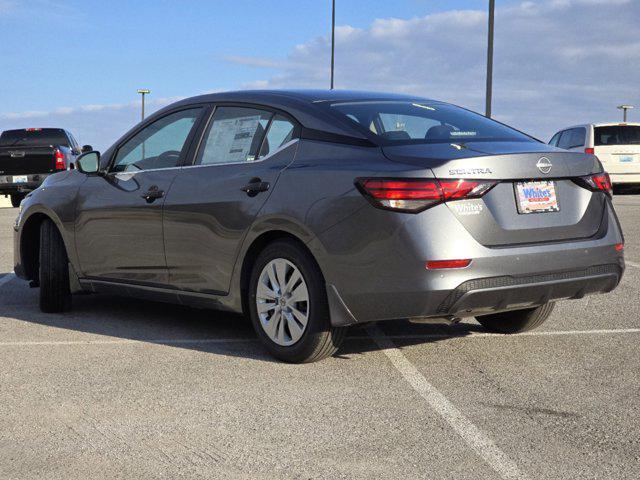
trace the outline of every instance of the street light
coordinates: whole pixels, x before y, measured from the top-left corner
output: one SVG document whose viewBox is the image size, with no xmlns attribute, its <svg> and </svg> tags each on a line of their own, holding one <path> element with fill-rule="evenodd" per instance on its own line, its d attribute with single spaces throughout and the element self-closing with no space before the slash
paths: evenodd
<svg viewBox="0 0 640 480">
<path fill-rule="evenodd" d="M 627 121 L 627 111 L 634 108 L 634 106 L 632 105 L 621 105 L 616 108 L 623 110 L 623 122 L 626 123 Z"/>
<path fill-rule="evenodd" d="M 141 107 L 141 120 L 144 120 L 145 116 L 145 95 L 149 94 L 152 92 L 148 89 L 138 89 L 137 93 L 141 94 L 141 102 L 142 100 Z"/>
<path fill-rule="evenodd" d="M 333 90 L 334 88 L 334 71 L 335 49 L 335 0 L 332 0 L 332 33 L 331 56 L 331 62 L 330 85 L 330 89 Z"/>
<path fill-rule="evenodd" d="M 487 57 L 487 67 L 486 90 L 486 106 L 485 113 L 486 117 L 491 118 L 492 90 L 493 62 L 494 25 L 495 0 L 489 0 L 488 34 Z"/>
</svg>

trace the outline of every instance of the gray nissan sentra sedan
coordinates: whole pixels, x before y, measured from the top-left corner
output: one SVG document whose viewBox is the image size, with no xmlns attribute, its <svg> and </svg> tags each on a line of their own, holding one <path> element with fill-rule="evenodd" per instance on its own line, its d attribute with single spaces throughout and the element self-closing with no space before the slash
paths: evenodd
<svg viewBox="0 0 640 480">
<path fill-rule="evenodd" d="M 491 332 L 516 333 L 538 326 L 550 316 L 555 301 L 612 291 L 624 272 L 623 237 L 612 203 L 610 179 L 595 156 L 556 149 L 495 121 L 450 104 L 404 95 L 342 91 L 249 91 L 205 95 L 174 103 L 140 123 L 102 154 L 90 151 L 77 160 L 78 169 L 55 174 L 23 201 L 15 229 L 15 273 L 40 289 L 40 308 L 47 313 L 69 310 L 73 292 L 102 292 L 244 313 L 250 316 L 259 338 L 274 356 L 290 362 L 313 362 L 336 352 L 348 326 L 373 321 L 429 317 L 453 320 L 473 316 Z"/>
</svg>

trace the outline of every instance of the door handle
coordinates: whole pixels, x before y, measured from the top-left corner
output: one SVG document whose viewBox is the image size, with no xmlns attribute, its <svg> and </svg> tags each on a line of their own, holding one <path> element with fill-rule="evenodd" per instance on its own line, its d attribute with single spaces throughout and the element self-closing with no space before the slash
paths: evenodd
<svg viewBox="0 0 640 480">
<path fill-rule="evenodd" d="M 165 192 L 161 190 L 159 190 L 158 186 L 154 185 L 149 188 L 149 190 L 145 193 L 144 194 L 140 196 L 148 202 L 146 203 L 152 203 L 157 199 L 161 198 L 164 196 Z"/>
<path fill-rule="evenodd" d="M 251 179 L 249 183 L 240 189 L 248 195 L 248 196 L 253 197 L 257 195 L 258 193 L 267 191 L 270 187 L 270 183 L 261 181 L 261 179 L 256 177 Z"/>
</svg>

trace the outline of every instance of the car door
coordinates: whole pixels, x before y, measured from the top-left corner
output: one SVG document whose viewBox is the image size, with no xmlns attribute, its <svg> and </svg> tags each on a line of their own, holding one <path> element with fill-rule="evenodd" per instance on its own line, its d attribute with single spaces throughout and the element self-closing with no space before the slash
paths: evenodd
<svg viewBox="0 0 640 480">
<path fill-rule="evenodd" d="M 223 294 L 228 292 L 235 261 L 242 241 L 258 212 L 268 197 L 282 169 L 292 162 L 296 151 L 299 128 L 293 120 L 282 114 L 277 114 L 266 109 L 235 106 L 218 106 L 211 117 L 192 165 L 183 167 L 175 180 L 164 207 L 164 225 L 166 256 L 172 286 L 184 290 L 213 294 Z"/>
<path fill-rule="evenodd" d="M 166 285 L 168 281 L 162 231 L 162 209 L 165 198 L 185 157 L 196 127 L 204 108 L 198 107 L 174 111 L 150 122 L 120 144 L 113 155 L 107 173 L 102 176 L 89 176 L 79 189 L 75 233 L 76 245 L 82 277 L 139 284 Z"/>
</svg>

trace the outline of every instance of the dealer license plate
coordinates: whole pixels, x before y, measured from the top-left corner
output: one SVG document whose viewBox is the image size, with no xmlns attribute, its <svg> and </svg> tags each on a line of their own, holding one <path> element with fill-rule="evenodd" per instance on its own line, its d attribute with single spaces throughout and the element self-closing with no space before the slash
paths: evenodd
<svg viewBox="0 0 640 480">
<path fill-rule="evenodd" d="M 518 213 L 523 214 L 538 213 L 557 212 L 561 210 L 556 195 L 556 186 L 554 181 L 533 181 L 529 182 L 516 182 L 516 192 Z"/>
<path fill-rule="evenodd" d="M 25 176 L 13 176 L 13 183 L 27 183 L 28 181 L 28 176 L 24 175 Z"/>
</svg>

